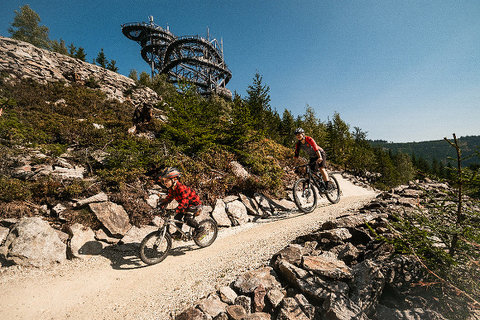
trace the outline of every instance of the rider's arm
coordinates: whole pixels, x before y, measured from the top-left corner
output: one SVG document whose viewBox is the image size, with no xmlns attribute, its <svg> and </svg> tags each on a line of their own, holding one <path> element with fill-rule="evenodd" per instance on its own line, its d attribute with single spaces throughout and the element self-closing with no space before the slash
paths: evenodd
<svg viewBox="0 0 480 320">
<path fill-rule="evenodd" d="M 300 148 L 299 146 L 300 142 L 297 141 L 295 145 L 295 153 L 294 158 L 297 159 L 298 159 L 299 155 Z"/>
</svg>

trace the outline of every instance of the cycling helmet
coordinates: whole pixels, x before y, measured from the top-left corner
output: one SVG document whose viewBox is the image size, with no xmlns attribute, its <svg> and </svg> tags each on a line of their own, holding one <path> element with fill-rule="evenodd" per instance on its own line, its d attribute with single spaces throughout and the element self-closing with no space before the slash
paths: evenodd
<svg viewBox="0 0 480 320">
<path fill-rule="evenodd" d="M 295 134 L 300 134 L 306 132 L 301 128 L 300 127 L 295 130 Z"/>
<path fill-rule="evenodd" d="M 169 179 L 177 177 L 177 178 L 181 176 L 181 174 L 178 169 L 177 169 L 173 167 L 168 167 L 166 168 L 160 172 L 159 177 L 160 178 L 169 178 Z"/>
</svg>

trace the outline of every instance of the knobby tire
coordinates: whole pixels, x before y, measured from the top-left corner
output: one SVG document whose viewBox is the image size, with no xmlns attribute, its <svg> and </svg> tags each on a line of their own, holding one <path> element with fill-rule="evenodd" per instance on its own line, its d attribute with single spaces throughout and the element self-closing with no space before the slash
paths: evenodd
<svg viewBox="0 0 480 320">
<path fill-rule="evenodd" d="M 150 240 L 153 240 L 153 243 L 160 240 L 163 232 L 159 230 L 152 232 L 145 237 L 142 241 L 140 245 L 140 257 L 143 262 L 150 265 L 152 264 L 156 264 L 164 260 L 168 255 L 172 247 L 172 239 L 169 233 L 165 233 L 165 238 L 161 239 L 162 243 L 166 241 L 166 247 L 164 251 L 158 252 L 157 247 L 153 246 L 152 247 L 148 246 Z"/>
<path fill-rule="evenodd" d="M 301 211 L 305 213 L 309 213 L 313 211 L 317 206 L 318 196 L 316 191 L 312 182 L 305 178 L 301 178 L 295 182 L 293 190 L 294 201 L 299 209 Z M 313 197 L 313 202 L 310 206 L 305 204 L 301 201 L 304 197 L 307 192 L 308 197 Z M 304 190 L 305 184 L 306 188 Z"/>
</svg>

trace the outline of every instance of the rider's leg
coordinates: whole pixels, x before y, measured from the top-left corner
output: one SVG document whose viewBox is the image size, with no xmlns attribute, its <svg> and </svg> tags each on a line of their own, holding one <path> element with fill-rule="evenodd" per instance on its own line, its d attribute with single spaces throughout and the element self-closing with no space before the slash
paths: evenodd
<svg viewBox="0 0 480 320">
<path fill-rule="evenodd" d="M 328 182 L 329 180 L 328 174 L 325 168 L 326 166 L 326 154 L 324 151 L 320 151 L 322 157 L 322 161 L 319 164 L 319 170 L 322 176 L 322 178 L 324 182 Z"/>
<path fill-rule="evenodd" d="M 198 228 L 199 224 L 194 218 L 194 217 L 191 213 L 187 212 L 185 215 L 185 221 L 187 224 L 188 225 L 196 229 Z"/>
</svg>

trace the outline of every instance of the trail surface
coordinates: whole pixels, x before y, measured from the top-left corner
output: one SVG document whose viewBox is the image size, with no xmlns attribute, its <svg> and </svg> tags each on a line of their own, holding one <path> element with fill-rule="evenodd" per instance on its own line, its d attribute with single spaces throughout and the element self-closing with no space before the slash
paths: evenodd
<svg viewBox="0 0 480 320">
<path fill-rule="evenodd" d="M 178 242 L 174 242 L 175 252 L 158 265 L 146 266 L 137 258 L 135 252 L 117 253 L 110 252 L 84 260 L 75 260 L 46 269 L 25 269 L 14 267 L 0 270 L 0 319 L 169 319 L 177 312 L 192 304 L 196 300 L 215 290 L 218 286 L 227 284 L 245 271 L 268 263 L 270 257 L 300 235 L 308 233 L 318 228 L 324 221 L 347 213 L 363 205 L 375 196 L 374 192 L 356 186 L 337 175 L 343 192 L 340 203 L 333 205 L 322 201 L 317 209 L 309 214 L 291 214 L 287 217 L 259 223 L 251 223 L 244 226 L 221 230 L 217 241 L 210 247 L 198 250 L 196 246 Z"/>
</svg>

